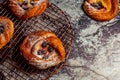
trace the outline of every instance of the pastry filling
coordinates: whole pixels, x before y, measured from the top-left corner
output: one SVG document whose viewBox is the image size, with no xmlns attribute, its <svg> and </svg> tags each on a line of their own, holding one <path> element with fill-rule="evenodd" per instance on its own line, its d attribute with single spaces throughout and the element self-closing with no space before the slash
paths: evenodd
<svg viewBox="0 0 120 80">
<path fill-rule="evenodd" d="M 4 27 L 0 22 L 0 33 L 1 35 L 4 31 Z"/>
<path fill-rule="evenodd" d="M 39 4 L 40 0 L 18 0 L 18 4 L 25 10 L 27 10 L 32 7 L 38 4 Z"/>
<path fill-rule="evenodd" d="M 56 56 L 57 51 L 53 48 L 55 47 L 51 47 L 53 46 L 51 45 L 45 41 L 43 42 L 41 42 L 43 43 L 38 45 L 40 46 L 36 46 L 37 52 L 38 53 L 35 53 L 39 58 L 47 60 L 49 58 L 51 57 L 49 56 L 55 54 Z"/>
<path fill-rule="evenodd" d="M 99 10 L 100 9 L 104 8 L 104 7 L 101 2 L 97 2 L 99 3 L 95 3 L 91 4 L 94 8 Z"/>
</svg>

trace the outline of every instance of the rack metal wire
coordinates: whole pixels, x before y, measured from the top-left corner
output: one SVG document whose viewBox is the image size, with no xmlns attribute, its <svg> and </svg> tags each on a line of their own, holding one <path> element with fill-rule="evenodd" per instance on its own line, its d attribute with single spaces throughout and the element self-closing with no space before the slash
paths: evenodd
<svg viewBox="0 0 120 80">
<path fill-rule="evenodd" d="M 11 11 L 7 5 L 7 0 L 6 0 L 1 4 L 0 5 L 0 16 L 5 16 L 11 19 L 14 23 L 15 31 L 13 37 L 9 43 L 3 48 L 0 51 L 0 76 L 3 76 L 4 73 L 5 77 L 7 77 L 4 79 L 9 80 L 44 80 L 48 79 L 50 77 L 58 71 L 65 63 L 68 58 L 68 56 L 70 52 L 72 45 L 72 44 L 74 37 L 74 33 L 69 21 L 67 17 L 63 11 L 58 7 L 52 3 L 49 3 L 49 5 L 45 12 L 42 14 L 37 16 L 30 19 L 24 20 L 24 21 L 19 19 L 16 17 L 14 15 Z M 58 65 L 45 70 L 39 70 L 33 67 L 32 65 L 28 64 L 26 60 L 20 54 L 20 52 L 19 47 L 25 36 L 26 36 L 33 31 L 35 31 L 36 30 L 45 30 L 54 32 L 61 40 L 63 43 L 63 47 L 64 45 L 67 54 L 66 55 L 65 60 Z M 2 72 L 3 74 L 1 74 Z"/>
</svg>

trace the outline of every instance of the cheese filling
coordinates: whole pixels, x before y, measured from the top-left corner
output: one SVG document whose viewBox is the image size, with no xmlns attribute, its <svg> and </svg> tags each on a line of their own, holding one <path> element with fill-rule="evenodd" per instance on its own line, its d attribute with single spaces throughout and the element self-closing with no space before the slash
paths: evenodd
<svg viewBox="0 0 120 80">
<path fill-rule="evenodd" d="M 57 51 L 53 48 L 55 47 L 51 47 L 53 46 L 51 45 L 45 41 L 41 41 L 37 43 L 36 43 L 32 49 L 32 54 L 33 54 L 41 59 L 46 60 L 52 60 L 53 56 L 52 58 L 53 55 L 58 55 Z"/>
</svg>

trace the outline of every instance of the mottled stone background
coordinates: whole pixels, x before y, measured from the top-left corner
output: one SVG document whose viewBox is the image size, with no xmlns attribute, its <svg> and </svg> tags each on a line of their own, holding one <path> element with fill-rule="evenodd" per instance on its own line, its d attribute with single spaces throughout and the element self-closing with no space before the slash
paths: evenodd
<svg viewBox="0 0 120 80">
<path fill-rule="evenodd" d="M 52 77 L 51 80 L 120 80 L 120 18 L 120 11 L 118 14 L 115 18 L 110 21 L 106 22 L 98 22 L 93 20 L 86 15 L 82 9 L 82 6 L 83 0 L 48 0 L 53 3 L 54 3 L 58 6 L 65 12 L 67 13 L 72 24 L 73 28 L 75 32 L 75 36 L 73 48 L 69 57 L 68 62 L 61 70 L 60 72 Z"/>
</svg>

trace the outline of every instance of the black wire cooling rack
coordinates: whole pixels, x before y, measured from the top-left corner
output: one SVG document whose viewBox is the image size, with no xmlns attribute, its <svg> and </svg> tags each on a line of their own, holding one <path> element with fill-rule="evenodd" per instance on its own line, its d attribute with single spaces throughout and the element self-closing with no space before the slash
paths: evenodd
<svg viewBox="0 0 120 80">
<path fill-rule="evenodd" d="M 67 17 L 63 11 L 58 7 L 52 3 L 49 3 L 48 7 L 44 13 L 38 16 L 34 17 L 30 19 L 24 20 L 24 21 L 17 18 L 15 16 L 9 9 L 7 5 L 7 0 L 4 0 L 6 1 L 1 4 L 0 5 L 0 16 L 4 16 L 10 18 L 14 23 L 15 31 L 13 37 L 9 43 L 3 48 L 0 51 L 0 79 L 11 80 L 45 80 L 52 76 L 54 74 L 63 66 L 67 59 L 71 49 L 74 36 L 73 37 L 74 33 L 73 30 Z M 61 40 L 62 41 L 65 48 L 66 52 L 67 53 L 64 61 L 58 65 L 45 70 L 38 70 L 34 68 L 28 64 L 27 64 L 25 59 L 20 55 L 20 52 L 19 47 L 25 36 L 26 36 L 33 31 L 35 31 L 36 30 L 45 30 L 54 32 Z"/>
</svg>

